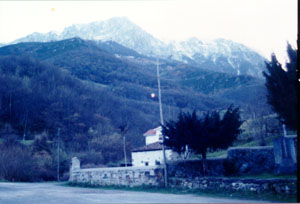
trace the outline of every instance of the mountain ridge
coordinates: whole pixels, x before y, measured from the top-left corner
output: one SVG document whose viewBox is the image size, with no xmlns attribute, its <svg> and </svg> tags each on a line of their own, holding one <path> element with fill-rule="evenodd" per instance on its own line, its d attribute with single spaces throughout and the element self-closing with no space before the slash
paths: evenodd
<svg viewBox="0 0 300 204">
<path fill-rule="evenodd" d="M 101 42 L 87 41 L 77 37 L 75 38 L 45 43 L 35 42 L 22 43 L 0 47 L 0 55 L 4 56 L 11 55 L 28 55 L 32 57 L 60 67 L 66 67 L 72 72 L 79 70 L 81 74 L 86 72 L 97 73 L 96 76 L 100 77 L 98 81 L 95 77 L 90 78 L 101 84 L 109 83 L 107 80 L 116 80 L 107 73 L 113 71 L 120 75 L 125 71 L 135 73 L 135 80 L 131 77 L 125 80 L 134 80 L 140 84 L 144 84 L 150 87 L 156 86 L 156 73 L 154 69 L 156 66 L 156 59 L 141 55 L 136 52 L 114 42 Z M 262 84 L 261 80 L 245 75 L 236 76 L 235 74 L 221 73 L 207 70 L 188 64 L 184 64 L 174 61 L 160 59 L 161 78 L 166 81 L 174 81 L 187 87 L 192 88 L 205 94 L 211 94 L 211 85 L 212 81 L 218 88 L 213 91 L 222 90 L 249 83 L 257 83 Z M 142 75 L 148 74 L 147 79 Z M 89 74 L 83 76 L 92 76 Z M 136 76 L 140 75 L 141 79 Z M 116 70 L 112 69 L 114 66 Z M 149 80 L 151 77 L 151 83 Z"/>
<path fill-rule="evenodd" d="M 23 38 L 17 40 L 12 43 L 35 41 L 45 42 L 61 40 L 74 37 L 79 37 L 86 40 L 92 40 L 104 42 L 111 41 L 117 42 L 119 44 L 135 51 L 139 54 L 151 57 L 157 57 L 165 59 L 170 59 L 179 61 L 183 63 L 190 63 L 206 69 L 238 75 L 245 74 L 262 78 L 262 72 L 265 66 L 264 64 L 265 58 L 246 46 L 229 40 L 222 39 L 218 39 L 208 42 L 202 41 L 194 37 L 187 40 L 178 42 L 172 41 L 167 44 L 148 33 L 125 17 L 116 17 L 103 21 L 98 21 L 86 24 L 77 24 L 67 27 L 59 34 L 52 31 L 45 34 L 38 33 L 34 33 Z"/>
</svg>

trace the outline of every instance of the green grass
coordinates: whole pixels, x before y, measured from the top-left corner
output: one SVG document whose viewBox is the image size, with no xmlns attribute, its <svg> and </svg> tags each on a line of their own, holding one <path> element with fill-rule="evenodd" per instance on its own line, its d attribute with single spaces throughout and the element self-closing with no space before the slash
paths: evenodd
<svg viewBox="0 0 300 204">
<path fill-rule="evenodd" d="M 259 143 L 260 142 L 256 139 L 251 141 L 243 140 L 239 139 L 241 140 L 237 140 L 234 142 L 232 147 L 251 147 L 260 146 Z M 212 152 L 208 152 L 207 154 L 207 158 L 226 158 L 227 156 L 227 150 L 219 150 Z M 269 146 L 273 146 L 273 140 L 277 138 L 279 136 L 270 136 L 266 138 L 266 145 Z"/>
<path fill-rule="evenodd" d="M 20 139 L 20 143 L 28 146 L 28 145 L 32 145 L 34 141 L 35 140 L 23 140 L 25 141 L 21 140 Z"/>
<path fill-rule="evenodd" d="M 234 147 L 248 147 L 261 146 L 259 145 L 259 141 L 258 139 L 254 139 L 254 140 L 248 142 L 245 140 L 236 140 L 233 144 Z M 267 147 L 268 146 L 272 146 L 273 144 L 273 140 L 277 138 L 279 136 L 270 136 L 265 138 Z"/>
<path fill-rule="evenodd" d="M 88 184 L 89 183 L 79 184 L 65 183 L 61 185 L 68 186 L 79 187 L 92 188 L 96 188 L 108 190 L 121 190 L 128 191 L 149 192 L 154 193 L 177 194 L 195 194 L 201 196 L 213 197 L 222 198 L 239 199 L 256 200 L 266 201 L 281 202 L 297 202 L 297 198 L 295 194 L 294 196 L 288 195 L 281 195 L 270 193 L 263 193 L 247 192 L 243 192 L 231 191 L 222 189 L 218 190 L 216 189 L 212 190 L 186 189 L 173 188 L 169 187 L 167 188 L 163 187 L 151 186 L 144 186 L 146 185 L 136 187 L 118 186 L 99 186 Z"/>
<path fill-rule="evenodd" d="M 25 145 L 29 146 L 27 145 L 32 145 L 34 141 L 35 140 L 28 140 L 22 141 L 24 140 L 18 140 L 21 144 Z M 0 138 L 0 144 L 4 142 L 4 139 L 2 138 Z"/>
<path fill-rule="evenodd" d="M 207 154 L 207 158 L 226 158 L 227 156 L 227 150 L 217 150 L 219 151 L 209 152 Z"/>
</svg>

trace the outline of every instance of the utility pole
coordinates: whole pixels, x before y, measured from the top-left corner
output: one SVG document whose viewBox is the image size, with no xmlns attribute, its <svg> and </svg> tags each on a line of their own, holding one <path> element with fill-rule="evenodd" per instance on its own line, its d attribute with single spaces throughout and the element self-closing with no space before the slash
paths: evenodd
<svg viewBox="0 0 300 204">
<path fill-rule="evenodd" d="M 287 136 L 286 125 L 284 124 L 282 124 L 283 133 L 283 137 L 286 137 Z"/>
<path fill-rule="evenodd" d="M 161 96 L 160 79 L 159 66 L 158 61 L 158 57 L 157 59 L 157 76 L 158 86 L 159 102 L 160 118 L 161 125 L 164 125 L 163 116 L 162 107 Z M 166 158 L 164 142 L 165 138 L 163 134 L 162 137 L 162 146 L 163 154 L 164 170 L 164 183 L 166 188 L 168 186 L 167 177 L 167 169 Z"/>
<path fill-rule="evenodd" d="M 124 155 L 125 167 L 127 167 L 127 163 L 126 148 L 126 139 L 125 135 L 129 127 L 127 121 L 125 122 L 121 125 L 119 127 L 121 134 L 123 137 L 123 149 Z"/>
<path fill-rule="evenodd" d="M 60 168 L 60 128 L 58 128 L 57 139 L 57 158 L 58 156 L 57 163 L 57 181 L 60 182 L 59 176 Z"/>
<path fill-rule="evenodd" d="M 126 150 L 126 146 L 125 137 L 125 133 L 123 136 L 123 147 L 124 155 L 125 163 L 125 167 L 127 167 L 127 163 Z"/>
<path fill-rule="evenodd" d="M 27 121 L 28 121 L 28 111 L 26 111 L 25 114 L 25 120 L 24 118 L 25 122 L 24 127 L 23 137 L 23 141 L 25 141 L 26 137 Z"/>
</svg>

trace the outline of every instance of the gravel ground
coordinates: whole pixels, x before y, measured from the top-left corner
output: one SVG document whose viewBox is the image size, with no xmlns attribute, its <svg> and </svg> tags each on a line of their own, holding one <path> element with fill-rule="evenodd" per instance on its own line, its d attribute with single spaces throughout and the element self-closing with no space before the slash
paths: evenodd
<svg viewBox="0 0 300 204">
<path fill-rule="evenodd" d="M 125 191 L 119 190 L 107 190 L 88 188 L 70 187 L 62 186 L 56 183 L 12 183 L 0 182 L 0 204 L 33 204 L 37 203 L 46 204 L 79 204 L 120 203 L 192 203 L 252 203 L 257 202 L 261 203 L 263 201 L 244 200 L 221 198 L 206 197 L 190 194 L 186 194 L 182 195 L 176 194 L 151 193 L 145 192 Z"/>
</svg>

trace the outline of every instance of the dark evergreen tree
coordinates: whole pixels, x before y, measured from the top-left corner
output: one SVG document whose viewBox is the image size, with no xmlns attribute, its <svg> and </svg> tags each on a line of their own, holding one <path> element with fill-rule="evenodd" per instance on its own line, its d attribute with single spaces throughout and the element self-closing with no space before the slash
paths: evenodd
<svg viewBox="0 0 300 204">
<path fill-rule="evenodd" d="M 186 152 L 187 151 L 187 147 L 190 145 L 192 136 L 197 134 L 200 132 L 199 129 L 201 124 L 199 123 L 199 119 L 197 116 L 195 110 L 192 114 L 189 113 L 185 113 L 181 112 L 178 116 L 178 120 L 176 121 L 172 121 L 166 122 L 166 125 L 164 126 L 162 131 L 165 136 L 165 144 L 169 147 L 170 147 L 175 151 L 181 154 Z"/>
<path fill-rule="evenodd" d="M 286 64 L 286 70 L 284 70 L 274 54 L 272 54 L 271 61 L 266 63 L 267 72 L 263 72 L 264 77 L 267 79 L 265 84 L 268 92 L 267 95 L 268 102 L 272 107 L 272 108 L 278 115 L 279 120 L 289 128 L 293 130 L 297 130 L 297 85 L 299 88 L 299 81 L 297 81 L 297 49 L 293 49 L 289 43 L 287 47 L 287 52 L 289 60 Z"/>
<path fill-rule="evenodd" d="M 202 159 L 203 166 L 203 170 L 204 176 L 206 173 L 206 155 L 208 150 L 224 149 L 231 145 L 232 143 L 237 137 L 241 132 L 240 127 L 242 123 L 240 116 L 239 108 L 234 108 L 232 104 L 227 110 L 222 119 L 219 112 L 215 111 L 211 112 L 212 113 L 208 112 L 202 117 L 197 116 L 195 110 L 192 114 L 188 113 L 180 113 L 177 121 L 166 122 L 166 125 L 163 126 L 162 132 L 165 137 L 165 145 L 172 148 L 175 151 L 181 154 L 184 153 L 188 150 L 192 150 L 196 154 L 201 155 Z"/>
<path fill-rule="evenodd" d="M 240 128 L 243 122 L 240 116 L 240 112 L 239 108 L 234 108 L 233 104 L 227 110 L 223 118 L 220 122 L 220 131 L 216 138 L 217 142 L 213 144 L 217 145 L 213 148 L 219 148 L 223 149 L 228 147 L 228 146 L 232 145 L 232 143 L 242 131 Z"/>
</svg>

